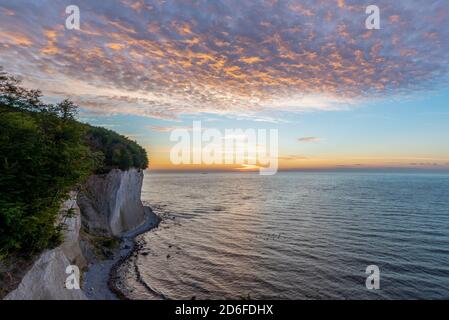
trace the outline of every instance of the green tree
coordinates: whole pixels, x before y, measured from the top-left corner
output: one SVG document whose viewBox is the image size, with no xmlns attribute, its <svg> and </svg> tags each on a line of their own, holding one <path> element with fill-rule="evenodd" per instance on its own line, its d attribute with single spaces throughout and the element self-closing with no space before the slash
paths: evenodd
<svg viewBox="0 0 449 320">
<path fill-rule="evenodd" d="M 1 103 L 7 106 L 17 108 L 15 111 L 25 110 L 32 111 L 40 111 L 45 110 L 47 106 L 41 101 L 42 94 L 40 90 L 28 90 L 20 86 L 20 80 L 15 77 L 10 75 L 4 71 L 2 67 L 0 67 L 0 103 Z"/>
<path fill-rule="evenodd" d="M 64 121 L 71 121 L 75 120 L 76 116 L 78 113 L 78 106 L 76 105 L 71 101 L 67 99 L 66 99 L 61 102 L 51 107 L 51 111 L 57 115 Z"/>
<path fill-rule="evenodd" d="M 61 201 L 66 198 L 69 191 L 91 173 L 96 166 L 94 154 L 85 143 L 85 127 L 72 119 L 76 111 L 75 106 L 67 101 L 63 101 L 57 109 L 41 104 L 39 99 L 30 99 L 34 94 L 18 86 L 20 82 L 16 79 L 2 73 L 0 84 L 0 219 L 0 256 L 13 252 L 24 252 L 33 253 L 54 245 L 60 237 L 56 221 Z"/>
</svg>

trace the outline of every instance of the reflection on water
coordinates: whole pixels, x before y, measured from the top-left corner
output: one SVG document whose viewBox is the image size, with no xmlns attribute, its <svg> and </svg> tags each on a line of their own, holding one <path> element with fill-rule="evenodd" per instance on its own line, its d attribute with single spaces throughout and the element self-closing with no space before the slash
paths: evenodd
<svg viewBox="0 0 449 320">
<path fill-rule="evenodd" d="M 174 299 L 235 298 L 245 297 L 295 299 L 322 298 L 449 298 L 449 176 L 433 174 L 325 173 L 281 173 L 269 177 L 248 173 L 180 174 L 146 174 L 142 196 L 143 201 L 152 206 L 153 210 L 164 218 L 159 228 L 143 235 L 136 265 L 144 283 L 166 297 Z M 373 264 L 378 265 L 381 271 L 380 291 L 370 291 L 365 288 L 366 267 Z M 145 294 L 136 293 L 139 298 L 147 298 Z"/>
</svg>

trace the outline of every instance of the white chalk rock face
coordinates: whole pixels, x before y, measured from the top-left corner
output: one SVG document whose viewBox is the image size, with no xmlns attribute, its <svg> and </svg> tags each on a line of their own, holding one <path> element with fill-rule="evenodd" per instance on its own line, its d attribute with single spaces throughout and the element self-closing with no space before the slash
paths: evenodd
<svg viewBox="0 0 449 320">
<path fill-rule="evenodd" d="M 144 220 L 144 209 L 141 200 L 141 191 L 143 180 L 143 171 L 139 169 L 132 169 L 125 171 L 114 169 L 107 174 L 91 176 L 78 196 L 78 204 L 81 209 L 84 224 L 90 233 L 116 236 L 120 236 L 125 232 L 133 229 L 140 225 Z"/>
<path fill-rule="evenodd" d="M 32 268 L 27 273 L 22 280 L 17 289 L 9 293 L 4 300 L 86 300 L 87 298 L 82 290 L 70 286 L 66 287 L 66 279 L 71 275 L 66 273 L 66 268 L 71 264 L 60 247 L 44 252 L 34 264 Z M 75 282 L 69 282 L 73 284 Z"/>
</svg>

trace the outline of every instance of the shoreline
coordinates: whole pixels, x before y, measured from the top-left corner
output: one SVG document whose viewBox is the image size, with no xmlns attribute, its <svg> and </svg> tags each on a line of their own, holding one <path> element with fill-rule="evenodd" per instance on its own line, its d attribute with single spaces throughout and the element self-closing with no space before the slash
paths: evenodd
<svg viewBox="0 0 449 320">
<path fill-rule="evenodd" d="M 88 299 L 93 300 L 128 300 L 129 298 L 116 286 L 115 281 L 117 278 L 117 269 L 130 258 L 137 249 L 136 242 L 136 237 L 146 232 L 158 227 L 161 220 L 152 210 L 150 206 L 144 206 L 145 214 L 145 220 L 141 225 L 134 229 L 123 234 L 120 238 L 120 245 L 115 251 L 112 258 L 104 260 L 97 261 L 91 264 L 83 276 L 82 287 Z"/>
<path fill-rule="evenodd" d="M 137 265 L 138 253 L 142 248 L 142 239 L 136 237 L 134 240 L 134 246 L 130 252 L 114 265 L 111 271 L 108 285 L 111 291 L 115 293 L 121 300 L 133 300 L 133 296 L 135 297 L 136 292 L 140 293 L 137 299 L 160 300 L 168 300 L 165 296 L 148 285 L 143 279 Z M 142 299 L 142 295 L 146 297 Z"/>
</svg>

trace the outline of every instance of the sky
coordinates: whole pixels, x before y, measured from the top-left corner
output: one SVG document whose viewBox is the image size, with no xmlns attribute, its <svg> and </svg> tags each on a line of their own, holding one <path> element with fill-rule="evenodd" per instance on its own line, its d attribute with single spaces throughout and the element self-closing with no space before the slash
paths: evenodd
<svg viewBox="0 0 449 320">
<path fill-rule="evenodd" d="M 373 168 L 449 169 L 449 2 L 422 0 L 375 1 L 325 0 L 258 0 L 250 1 L 228 0 L 125 0 L 109 1 L 71 0 L 0 0 L 0 64 L 6 71 L 22 77 L 25 87 L 41 89 L 50 103 L 69 97 L 81 107 L 79 120 L 116 131 L 135 140 L 148 150 L 152 170 L 176 170 L 237 169 L 239 165 L 174 165 L 168 156 L 174 143 L 168 138 L 174 128 L 192 128 L 192 121 L 201 121 L 204 128 L 278 129 L 280 169 Z M 68 30 L 65 24 L 69 4 L 80 8 L 80 30 Z M 379 7 L 380 29 L 368 30 L 364 22 L 369 15 L 365 11 L 370 4 Z"/>
</svg>

